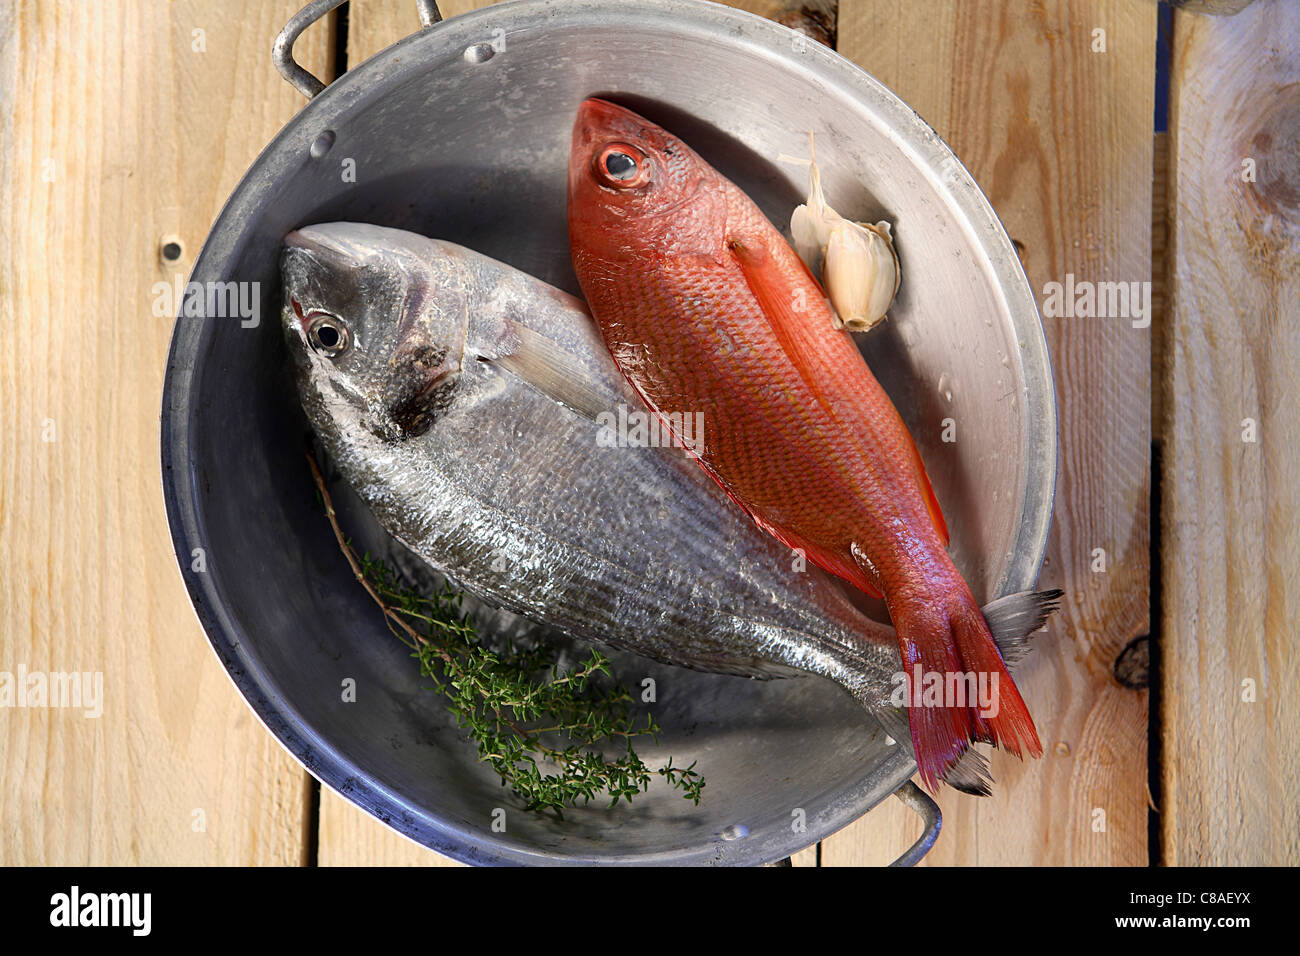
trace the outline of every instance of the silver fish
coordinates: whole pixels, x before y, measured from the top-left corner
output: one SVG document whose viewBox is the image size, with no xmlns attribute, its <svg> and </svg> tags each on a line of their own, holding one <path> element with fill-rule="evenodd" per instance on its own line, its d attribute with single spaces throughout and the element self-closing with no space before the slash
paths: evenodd
<svg viewBox="0 0 1300 956">
<path fill-rule="evenodd" d="M 283 324 L 304 409 L 326 453 L 387 532 L 476 598 L 575 636 L 696 670 L 763 678 L 815 673 L 844 685 L 900 744 L 910 741 L 905 715 L 888 702 L 902 666 L 892 628 L 866 618 L 835 583 L 757 527 L 679 448 L 628 447 L 617 424 L 644 407 L 617 370 L 582 302 L 522 272 L 454 244 L 364 223 L 329 223 L 288 234 L 282 256 Z M 1010 666 L 1054 606 L 1052 592 L 1005 597 L 984 610 Z M 946 782 L 969 792 L 988 792 L 984 756 L 970 750 Z M 677 439 L 692 441 L 684 417 Z"/>
</svg>

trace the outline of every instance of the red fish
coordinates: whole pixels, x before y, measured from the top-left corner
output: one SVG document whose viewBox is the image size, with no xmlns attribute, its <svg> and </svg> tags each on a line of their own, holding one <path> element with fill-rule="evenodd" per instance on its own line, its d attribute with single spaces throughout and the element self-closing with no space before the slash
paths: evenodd
<svg viewBox="0 0 1300 956">
<path fill-rule="evenodd" d="M 571 256 L 583 292 L 616 363 L 651 410 L 702 412 L 705 429 L 697 461 L 760 526 L 817 564 L 886 602 L 909 678 L 938 674 L 980 675 L 996 692 L 995 706 L 984 708 L 952 698 L 909 707 L 910 734 L 921 778 L 932 790 L 974 740 L 1041 757 L 1038 734 L 971 591 L 947 553 L 948 531 L 913 438 L 846 331 L 835 329 L 824 292 L 788 243 L 747 196 L 672 134 L 623 107 L 593 98 L 580 106 L 573 132 L 567 189 Z"/>
</svg>

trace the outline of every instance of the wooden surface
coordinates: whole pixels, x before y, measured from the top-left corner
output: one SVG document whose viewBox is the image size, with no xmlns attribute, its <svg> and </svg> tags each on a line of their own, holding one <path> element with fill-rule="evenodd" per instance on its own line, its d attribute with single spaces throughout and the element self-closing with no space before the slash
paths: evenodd
<svg viewBox="0 0 1300 956">
<path fill-rule="evenodd" d="M 101 671 L 104 715 L 56 709 L 0 709 L 0 863 L 304 863 L 313 834 L 320 865 L 452 863 L 405 840 L 326 790 L 314 815 L 309 780 L 249 711 L 206 646 L 173 563 L 157 474 L 158 405 L 171 318 L 151 315 L 152 283 L 187 273 L 216 212 L 262 145 L 304 103 L 270 66 L 269 42 L 302 0 L 110 0 L 98 5 L 0 1 L 0 328 L 17 331 L 0 357 L 0 545 L 9 561 L 0 581 L 0 670 Z M 1234 18 L 1179 14 L 1169 155 L 1169 328 L 1138 330 L 1122 319 L 1045 319 L 1058 385 L 1062 436 L 1056 519 L 1043 582 L 1065 586 L 1069 601 L 1020 679 L 1049 755 L 1026 765 L 996 757 L 997 795 L 984 801 L 944 794 L 945 829 L 928 863 L 1144 863 L 1147 859 L 1147 692 L 1120 687 L 1111 671 L 1118 652 L 1148 628 L 1152 342 L 1168 341 L 1159 426 L 1163 437 L 1160 842 L 1164 862 L 1298 862 L 1295 678 L 1298 551 L 1296 473 L 1296 219 L 1300 180 L 1293 146 L 1300 136 L 1297 6 L 1263 0 Z M 1065 278 L 1124 282 L 1151 278 L 1155 5 L 1142 0 L 1008 0 L 996 8 L 949 0 L 839 0 L 837 47 L 900 94 L 955 147 L 1018 242 L 1033 289 Z M 890 800 L 849 828 L 795 858 L 796 865 L 884 863 L 908 846 L 919 827 L 913 814 Z M 349 5 L 347 60 L 352 66 L 418 27 L 411 0 L 364 0 Z M 299 40 L 297 57 L 324 79 L 333 75 L 333 18 Z M 1257 157 L 1260 181 L 1248 187 L 1232 176 L 1245 156 Z M 787 10 L 784 0 L 737 3 L 769 17 Z M 181 260 L 165 264 L 158 253 L 164 238 L 182 242 Z M 1241 418 L 1259 420 L 1260 441 L 1240 442 Z M 1243 678 L 1256 679 L 1258 701 L 1238 704 Z M 1108 552 L 1104 575 L 1089 569 L 1096 547 Z M 445 0 L 449 17 L 483 3 Z M 1095 29 L 1106 30 L 1106 53 L 1092 52 Z"/>
<path fill-rule="evenodd" d="M 295 864 L 304 859 L 306 775 L 255 718 L 208 647 L 181 584 L 166 527 L 159 476 L 159 408 L 172 317 L 152 315 L 153 283 L 187 273 L 215 214 L 262 146 L 302 104 L 269 66 L 270 39 L 297 5 L 296 0 L 227 3 L 108 0 L 101 3 L 0 3 L 0 327 L 11 345 L 0 352 L 0 554 L 0 670 L 101 672 L 103 716 L 58 708 L 0 710 L 0 864 Z M 331 38 L 319 30 L 299 45 L 303 60 L 324 69 Z M 185 251 L 176 265 L 161 262 L 160 241 L 178 236 Z M 194 51 L 194 30 L 202 30 L 204 52 Z"/>
<path fill-rule="evenodd" d="M 413 0 L 360 0 L 349 5 L 348 64 L 356 65 L 419 28 Z M 793 5 L 783 0 L 735 0 L 728 5 L 761 15 L 776 17 Z M 438 6 L 445 19 L 494 4 L 498 0 L 439 0 Z M 805 6 L 819 6 L 826 0 L 813 0 Z"/>
<path fill-rule="evenodd" d="M 1039 728 L 1047 756 L 1023 764 L 998 752 L 991 762 L 998 784 L 992 798 L 974 801 L 948 790 L 940 798 L 946 826 L 927 863 L 1145 864 L 1146 860 L 1146 692 L 1121 688 L 1110 673 L 1118 652 L 1148 628 L 1149 372 L 1151 334 L 1122 319 L 1044 318 L 1057 384 L 1060 449 L 1054 529 L 1040 584 L 1065 588 L 1066 604 L 1016 678 Z M 1156 9 L 1130 0 L 1009 0 L 992 14 L 987 5 L 934 0 L 924 3 L 839 0 L 839 49 L 905 99 L 942 135 L 980 184 L 1022 252 L 1026 273 L 1035 292 L 1073 272 L 1078 281 L 1150 279 L 1152 135 Z M 825 842 L 823 863 L 881 862 L 897 845 L 877 846 L 864 821 Z M 1090 570 L 1095 547 L 1107 551 L 1107 573 Z M 1106 53 L 1092 51 L 1095 28 L 1106 29 Z M 1105 811 L 1106 831 L 1094 832 L 1095 810 Z M 892 806 L 883 812 L 905 825 L 906 811 Z"/>
<path fill-rule="evenodd" d="M 1300 6 L 1287 0 L 1261 0 L 1231 19 L 1176 14 L 1170 133 L 1172 236 L 1169 288 L 1172 321 L 1165 367 L 1162 567 L 1164 571 L 1160 846 L 1170 865 L 1300 862 L 1300 707 L 1296 701 L 1300 639 L 1300 392 L 1295 379 L 1300 356 Z M 1244 419 L 1256 421 L 1257 441 L 1243 441 Z M 1254 160 L 1254 183 L 1246 180 L 1247 160 Z M 1246 681 L 1254 681 L 1254 701 L 1246 700 Z"/>
</svg>

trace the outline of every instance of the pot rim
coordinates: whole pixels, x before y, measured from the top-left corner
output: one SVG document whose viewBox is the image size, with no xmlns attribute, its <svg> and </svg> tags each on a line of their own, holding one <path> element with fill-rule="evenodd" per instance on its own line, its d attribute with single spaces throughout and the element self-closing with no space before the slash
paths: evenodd
<svg viewBox="0 0 1300 956">
<path fill-rule="evenodd" d="M 313 729 L 288 701 L 276 694 L 268 675 L 243 649 L 244 633 L 227 608 L 214 575 L 190 571 L 190 553 L 208 540 L 199 522 L 198 485 L 189 459 L 195 415 L 189 403 L 204 350 L 214 331 L 212 320 L 192 321 L 178 314 L 170 343 L 160 413 L 162 484 L 172 546 L 195 613 L 228 677 L 272 735 L 314 778 L 416 843 L 468 864 L 713 864 L 725 845 L 725 863 L 762 863 L 780 859 L 843 828 L 877 804 L 862 779 L 808 819 L 806 831 L 788 845 L 748 840 L 634 855 L 561 857 L 494 840 L 495 834 L 465 830 L 424 810 L 372 779 Z M 367 109 L 392 84 L 403 82 L 492 35 L 492 27 L 519 29 L 575 29 L 634 18 L 647 25 L 717 37 L 748 52 L 791 65 L 795 32 L 761 16 L 703 0 L 639 0 L 635 7 L 607 0 L 513 0 L 472 11 L 405 37 L 336 79 L 289 121 L 254 161 L 215 220 L 192 270 L 189 282 L 221 281 L 247 239 L 244 227 L 274 195 L 278 181 L 302 165 L 316 138 L 350 112 Z M 998 282 L 1017 337 L 1025 378 L 1025 450 L 1020 467 L 1025 496 L 1008 566 L 996 589 L 999 595 L 1032 587 L 1045 554 L 1055 489 L 1057 449 L 1056 396 L 1046 339 L 1032 291 L 1004 227 L 974 179 L 933 129 L 889 89 L 847 59 L 809 39 L 798 54 L 797 66 L 837 93 L 876 111 L 918 170 L 947 195 Z M 907 783 L 916 767 L 900 748 L 885 761 L 894 790 Z"/>
</svg>

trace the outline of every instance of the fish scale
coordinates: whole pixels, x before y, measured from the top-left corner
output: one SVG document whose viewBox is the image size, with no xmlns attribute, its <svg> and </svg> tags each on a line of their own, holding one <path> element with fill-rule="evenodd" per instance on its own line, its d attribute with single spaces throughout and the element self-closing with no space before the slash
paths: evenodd
<svg viewBox="0 0 1300 956">
<path fill-rule="evenodd" d="M 568 190 L 571 253 L 580 285 L 611 354 L 648 407 L 702 412 L 708 438 L 697 461 L 758 525 L 821 566 L 887 603 L 905 665 L 951 684 L 953 674 L 980 678 L 998 689 L 989 713 L 953 696 L 909 708 L 910 733 L 922 778 L 932 790 L 976 740 L 1041 757 L 1037 731 L 970 590 L 946 551 L 948 532 L 912 437 L 847 332 L 838 329 L 822 290 L 789 244 L 743 193 L 673 135 L 622 106 L 591 98 L 578 109 L 572 136 Z M 745 345 L 734 351 L 717 348 L 728 339 Z"/>
<path fill-rule="evenodd" d="M 790 553 L 726 507 L 719 490 L 677 451 L 657 448 L 604 448 L 597 445 L 598 426 L 492 363 L 509 339 L 507 320 L 528 325 L 561 348 L 571 369 L 610 409 L 639 403 L 610 359 L 580 301 L 506 266 L 451 244 L 358 223 L 305 228 L 291 237 L 282 268 L 286 290 L 305 308 L 345 318 L 368 352 L 354 367 L 311 354 L 298 317 L 286 306 L 284 320 L 303 405 L 326 453 L 386 529 L 435 568 L 480 598 L 571 634 L 695 669 L 762 677 L 788 676 L 800 669 L 827 676 L 868 696 L 887 697 L 898 663 L 888 628 L 864 618 L 828 579 L 792 570 Z M 407 356 L 439 342 L 464 348 L 451 398 L 428 432 L 394 441 L 373 425 Z"/>
<path fill-rule="evenodd" d="M 620 277 L 607 269 L 587 294 L 623 341 L 624 336 L 657 355 L 706 351 L 653 318 L 671 313 L 674 302 L 700 299 L 701 287 L 734 290 L 728 295 L 717 295 L 711 309 L 687 309 L 682 327 L 703 346 L 717 339 L 719 328 L 749 345 L 738 355 L 728 355 L 730 377 L 722 383 L 703 374 L 703 366 L 691 364 L 622 363 L 622 367 L 651 405 L 703 412 L 708 456 L 714 473 L 727 476 L 726 487 L 748 503 L 802 528 L 818 522 L 826 529 L 818 542 L 847 550 L 849 543 L 840 530 L 851 522 L 826 522 L 826 516 L 853 515 L 853 526 L 867 529 L 867 543 L 877 552 L 888 535 L 874 527 L 893 516 L 904 520 L 926 511 L 918 492 L 910 503 L 882 491 L 880 480 L 868 499 L 859 495 L 861 484 L 848 477 L 852 468 L 863 463 L 859 440 L 848 430 L 835 431 L 828 441 L 812 445 L 817 435 L 811 428 L 813 395 L 795 383 L 784 393 L 753 393 L 746 382 L 772 375 L 785 381 L 793 374 L 790 363 L 756 334 L 767 322 L 753 297 L 744 293 L 740 268 L 721 260 L 714 269 L 661 267 L 651 270 L 628 270 Z M 751 415 L 765 420 L 767 438 L 757 442 L 757 429 L 709 429 L 709 422 L 741 422 Z M 887 429 L 877 427 L 870 438 L 880 445 L 893 439 L 895 455 L 903 450 Z M 832 467 L 814 471 L 803 466 L 815 454 L 827 459 Z M 716 321 L 717 314 L 728 317 L 725 327 Z M 917 522 L 922 532 L 929 531 L 928 522 Z"/>
<path fill-rule="evenodd" d="M 486 604 L 517 613 L 559 632 L 697 670 L 762 678 L 817 674 L 842 684 L 896 739 L 907 739 L 890 699 L 901 662 L 891 628 L 862 616 L 835 582 L 813 567 L 796 572 L 789 549 L 754 526 L 679 449 L 600 446 L 595 412 L 639 401 L 611 359 L 582 302 L 510 267 L 450 243 L 371 225 L 330 222 L 288 235 L 281 265 L 285 302 L 281 319 L 302 405 L 326 455 L 386 530 L 431 567 Z M 1009 654 L 1023 655 L 1027 635 L 1041 626 L 1054 598 L 1048 594 L 1011 596 L 989 606 Z M 318 320 L 335 324 L 350 335 L 351 349 L 333 357 L 316 353 L 305 332 Z M 415 409 L 438 394 L 439 408 L 419 434 L 404 434 L 387 420 L 389 405 Z M 988 792 L 987 767 L 974 753 L 950 783 L 969 792 Z M 529 376 L 528 355 L 562 363 L 563 379 Z"/>
</svg>

